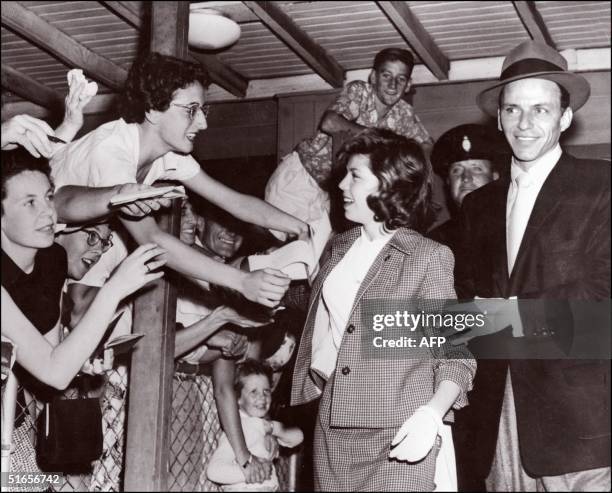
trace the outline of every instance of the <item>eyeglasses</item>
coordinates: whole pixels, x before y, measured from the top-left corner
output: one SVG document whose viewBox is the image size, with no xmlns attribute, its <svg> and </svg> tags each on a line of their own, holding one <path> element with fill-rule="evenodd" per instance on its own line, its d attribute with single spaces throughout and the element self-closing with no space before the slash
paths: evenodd
<svg viewBox="0 0 612 493">
<path fill-rule="evenodd" d="M 88 235 L 87 240 L 87 244 L 92 247 L 97 246 L 95 245 L 101 244 L 102 253 L 108 251 L 113 245 L 112 238 L 112 234 L 106 239 L 102 238 L 97 231 L 93 230 L 80 230 Z"/>
<path fill-rule="evenodd" d="M 187 110 L 190 121 L 194 120 L 199 110 L 201 110 L 205 118 L 207 118 L 210 109 L 210 105 L 206 104 L 202 105 L 196 103 L 188 105 L 186 105 L 175 103 L 170 103 L 170 104 Z"/>
</svg>

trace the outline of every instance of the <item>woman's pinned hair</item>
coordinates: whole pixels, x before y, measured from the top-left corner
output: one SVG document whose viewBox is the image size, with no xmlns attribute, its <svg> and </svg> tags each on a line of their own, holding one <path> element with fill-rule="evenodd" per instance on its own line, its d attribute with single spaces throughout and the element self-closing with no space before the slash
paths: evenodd
<svg viewBox="0 0 612 493">
<path fill-rule="evenodd" d="M 402 227 L 408 227 L 423 233 L 430 224 L 432 217 L 431 201 L 432 175 L 431 167 L 420 145 L 416 142 L 384 129 L 366 129 L 345 143 L 338 153 L 338 166 L 346 167 L 352 155 L 364 155 L 369 157 L 371 171 L 379 179 L 379 190 L 377 194 L 370 195 L 367 199 L 368 206 L 374 211 L 376 219 L 384 224 L 384 228 L 389 231 Z"/>
</svg>

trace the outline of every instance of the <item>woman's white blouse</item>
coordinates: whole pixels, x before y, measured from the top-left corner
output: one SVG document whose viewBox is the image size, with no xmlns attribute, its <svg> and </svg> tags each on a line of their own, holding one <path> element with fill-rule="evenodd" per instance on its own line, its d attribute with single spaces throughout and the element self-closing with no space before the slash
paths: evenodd
<svg viewBox="0 0 612 493">
<path fill-rule="evenodd" d="M 313 351 L 311 367 L 329 378 L 334 369 L 338 352 L 346 326 L 350 317 L 354 302 L 359 288 L 375 259 L 393 235 L 393 233 L 385 233 L 380 237 L 370 240 L 362 227 L 361 235 L 350 248 L 342 259 L 330 273 L 324 283 L 322 290 L 322 302 L 329 315 L 330 322 L 327 331 L 313 335 L 321 339 L 313 341 L 312 347 L 317 351 Z"/>
</svg>

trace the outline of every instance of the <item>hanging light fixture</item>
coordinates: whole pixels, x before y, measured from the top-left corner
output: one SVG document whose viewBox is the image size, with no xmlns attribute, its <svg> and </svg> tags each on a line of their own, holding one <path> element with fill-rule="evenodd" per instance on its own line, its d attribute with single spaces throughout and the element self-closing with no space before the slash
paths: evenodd
<svg viewBox="0 0 612 493">
<path fill-rule="evenodd" d="M 241 32 L 240 26 L 236 22 L 213 9 L 204 8 L 190 11 L 189 23 L 188 44 L 193 47 L 205 50 L 217 50 L 231 46 L 234 43 L 239 39 Z"/>
</svg>

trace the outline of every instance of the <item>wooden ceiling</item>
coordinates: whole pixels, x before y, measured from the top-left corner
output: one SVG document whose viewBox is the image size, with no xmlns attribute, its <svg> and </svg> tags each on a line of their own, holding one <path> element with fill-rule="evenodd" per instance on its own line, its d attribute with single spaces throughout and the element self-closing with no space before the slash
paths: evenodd
<svg viewBox="0 0 612 493">
<path fill-rule="evenodd" d="M 291 91 L 340 87 L 345 81 L 366 75 L 376 51 L 388 46 L 408 47 L 419 61 L 412 78 L 416 84 L 442 83 L 446 81 L 496 78 L 503 58 L 514 45 L 531 38 L 546 42 L 559 50 L 570 50 L 566 56 L 574 70 L 610 70 L 610 3 L 606 1 L 424 1 L 396 2 L 345 1 L 287 2 L 191 2 L 190 8 L 215 8 L 238 22 L 242 32 L 239 41 L 229 48 L 218 52 L 190 52 L 191 56 L 207 65 L 215 83 L 210 90 L 210 100 L 263 97 Z M 62 100 L 67 91 L 66 73 L 71 67 L 83 68 L 86 75 L 100 84 L 100 102 L 120 88 L 140 45 L 147 47 L 149 2 L 127 1 L 2 1 L 1 41 L 3 102 L 10 103 L 26 100 L 47 108 Z"/>
</svg>

